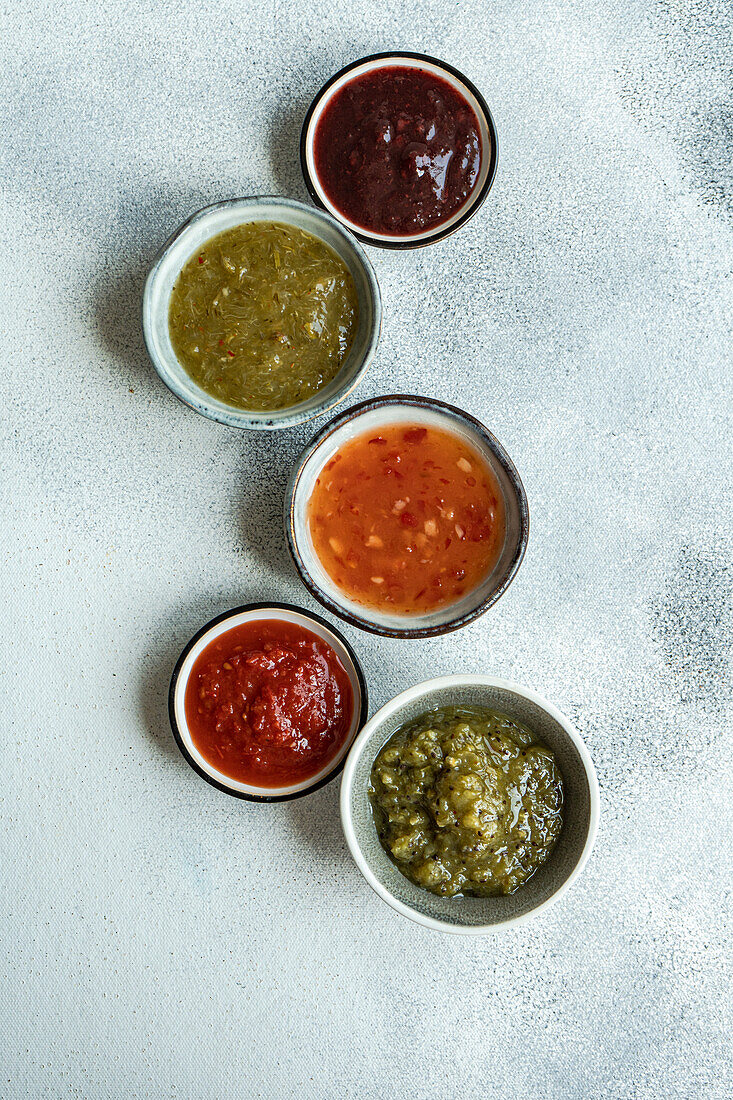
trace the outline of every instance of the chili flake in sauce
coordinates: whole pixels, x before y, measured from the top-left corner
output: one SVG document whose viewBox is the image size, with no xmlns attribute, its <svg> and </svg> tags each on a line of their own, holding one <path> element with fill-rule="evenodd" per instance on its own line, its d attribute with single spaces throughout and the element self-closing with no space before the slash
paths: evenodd
<svg viewBox="0 0 733 1100">
<path fill-rule="evenodd" d="M 437 428 L 403 423 L 364 433 L 338 450 L 320 472 L 309 502 L 308 519 L 313 546 L 327 574 L 350 599 L 371 609 L 419 615 L 460 600 L 487 577 L 499 558 L 505 539 L 505 512 L 503 496 L 495 475 L 483 457 L 458 434 Z"/>
</svg>

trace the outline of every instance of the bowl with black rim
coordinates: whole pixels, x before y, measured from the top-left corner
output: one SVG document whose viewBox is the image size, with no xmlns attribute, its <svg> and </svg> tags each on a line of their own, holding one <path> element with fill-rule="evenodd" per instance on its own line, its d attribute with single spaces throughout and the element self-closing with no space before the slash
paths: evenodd
<svg viewBox="0 0 733 1100">
<path fill-rule="evenodd" d="M 485 613 L 501 596 L 513 581 L 524 557 L 529 535 L 529 512 L 526 494 L 518 472 L 503 446 L 487 427 L 466 411 L 436 399 L 415 395 L 395 394 L 372 399 L 354 406 L 330 420 L 303 451 L 293 469 L 285 493 L 284 522 L 287 545 L 298 574 L 311 595 L 329 611 L 352 625 L 375 634 L 397 638 L 423 638 L 445 634 L 463 627 Z M 458 600 L 424 613 L 407 614 L 375 609 L 353 601 L 331 578 L 318 557 L 310 531 L 309 502 L 321 471 L 341 447 L 367 432 L 377 432 L 381 427 L 400 424 L 431 427 L 456 434 L 481 456 L 494 474 L 503 498 L 506 528 L 503 546 L 493 567 L 480 583 Z"/>
<path fill-rule="evenodd" d="M 169 717 L 174 738 L 185 760 L 202 779 L 224 793 L 252 802 L 278 802 L 294 799 L 317 790 L 341 773 L 350 747 L 368 716 L 368 698 L 366 681 L 362 667 L 351 646 L 342 633 L 318 615 L 294 605 L 270 602 L 243 605 L 217 616 L 200 629 L 185 646 L 175 666 L 169 687 Z M 351 722 L 346 736 L 337 754 L 318 772 L 305 780 L 283 787 L 259 786 L 234 779 L 218 769 L 201 753 L 192 736 L 186 716 L 185 698 L 190 676 L 198 658 L 212 641 L 232 629 L 246 623 L 267 620 L 276 620 L 294 624 L 308 630 L 330 646 L 348 675 L 353 699 Z"/>
<path fill-rule="evenodd" d="M 339 221 L 360 241 L 378 247 L 397 250 L 417 248 L 439 241 L 454 233 L 469 221 L 484 202 L 493 184 L 498 164 L 498 137 L 495 123 L 485 98 L 469 78 L 447 62 L 424 54 L 401 51 L 391 51 L 366 56 L 342 68 L 325 83 L 311 102 L 302 126 L 300 144 L 300 161 L 305 184 L 314 203 Z M 414 233 L 400 234 L 373 231 L 349 217 L 333 200 L 319 174 L 316 161 L 316 138 L 319 125 L 327 109 L 344 87 L 363 76 L 392 68 L 413 69 L 436 77 L 445 82 L 467 102 L 476 116 L 481 143 L 481 157 L 478 175 L 470 193 L 462 204 L 446 219 Z"/>
</svg>

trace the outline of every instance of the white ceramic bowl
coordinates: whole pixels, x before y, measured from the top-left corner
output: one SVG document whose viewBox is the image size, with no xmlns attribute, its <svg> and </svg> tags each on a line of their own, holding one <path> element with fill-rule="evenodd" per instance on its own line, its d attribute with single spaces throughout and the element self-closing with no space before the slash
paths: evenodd
<svg viewBox="0 0 733 1100">
<path fill-rule="evenodd" d="M 271 197 L 257 197 L 226 200 L 200 210 L 183 223 L 160 251 L 147 278 L 143 294 L 142 325 L 148 353 L 160 377 L 177 397 L 198 413 L 234 428 L 272 430 L 297 425 L 327 411 L 345 398 L 363 377 L 376 351 L 381 327 L 381 300 L 378 284 L 371 264 L 360 245 L 342 225 L 328 214 L 293 200 Z M 352 348 L 336 377 L 325 387 L 302 402 L 282 410 L 250 411 L 222 402 L 199 387 L 178 360 L 170 339 L 168 319 L 171 292 L 181 269 L 193 254 L 210 238 L 236 226 L 253 221 L 277 222 L 297 227 L 315 236 L 331 247 L 346 265 L 354 281 L 358 302 L 359 314 L 357 330 Z"/>
<path fill-rule="evenodd" d="M 277 802 L 296 798 L 322 787 L 340 772 L 349 749 L 368 714 L 367 688 L 362 668 L 353 650 L 342 634 L 318 616 L 288 604 L 272 603 L 257 603 L 236 608 L 217 617 L 203 627 L 184 648 L 173 672 L 169 693 L 169 714 L 174 737 L 183 756 L 200 777 L 223 792 L 246 800 L 260 802 Z M 335 652 L 348 675 L 353 695 L 353 714 L 350 728 L 340 751 L 319 773 L 297 784 L 277 788 L 256 786 L 235 780 L 221 772 L 202 756 L 192 739 L 185 713 L 185 694 L 191 672 L 199 655 L 218 636 L 244 623 L 262 620 L 278 620 L 298 625 L 324 640 Z"/>
<path fill-rule="evenodd" d="M 595 840 L 599 818 L 599 789 L 591 756 L 573 725 L 550 703 L 532 690 L 490 676 L 458 676 L 430 680 L 401 693 L 373 716 L 357 738 L 347 758 L 342 779 L 340 800 L 343 829 L 353 858 L 372 889 L 396 911 L 429 928 L 453 933 L 482 934 L 524 923 L 562 897 L 578 877 L 589 858 Z M 417 887 L 401 874 L 383 850 L 374 825 L 368 787 L 372 765 L 382 746 L 399 727 L 434 707 L 460 704 L 492 707 L 527 725 L 554 753 L 564 781 L 564 820 L 560 836 L 548 860 L 512 896 L 487 898 L 441 898 Z"/>
<path fill-rule="evenodd" d="M 434 399 L 410 395 L 390 395 L 363 402 L 338 415 L 323 428 L 301 455 L 291 475 L 285 496 L 285 531 L 289 550 L 302 581 L 317 600 L 330 611 L 350 623 L 370 632 L 392 637 L 415 638 L 439 635 L 458 629 L 480 616 L 501 596 L 516 575 L 525 552 L 529 530 L 529 517 L 526 495 L 517 471 L 501 444 L 481 423 L 464 411 Z M 504 498 L 506 521 L 506 534 L 503 549 L 494 568 L 484 581 L 459 601 L 425 614 L 411 615 L 377 611 L 350 600 L 326 573 L 314 549 L 307 518 L 307 508 L 316 480 L 324 466 L 342 445 L 366 431 L 376 431 L 387 424 L 404 422 L 442 428 L 460 435 L 484 457 L 495 474 Z"/>
<path fill-rule="evenodd" d="M 363 242 L 383 248 L 400 249 L 414 248 L 433 243 L 454 233 L 474 215 L 485 199 L 493 183 L 498 163 L 498 140 L 495 124 L 485 99 L 471 81 L 455 68 L 436 58 L 421 54 L 400 51 L 375 54 L 352 63 L 335 74 L 318 92 L 307 113 L 302 127 L 300 149 L 301 167 L 307 188 L 315 203 L 335 217 Z M 481 166 L 476 184 L 466 201 L 448 220 L 416 234 L 396 235 L 375 233 L 352 221 L 333 204 L 321 182 L 315 165 L 314 146 L 317 127 L 324 111 L 335 94 L 354 79 L 371 72 L 394 67 L 412 68 L 433 74 L 450 84 L 471 106 L 478 120 L 482 147 Z"/>
</svg>

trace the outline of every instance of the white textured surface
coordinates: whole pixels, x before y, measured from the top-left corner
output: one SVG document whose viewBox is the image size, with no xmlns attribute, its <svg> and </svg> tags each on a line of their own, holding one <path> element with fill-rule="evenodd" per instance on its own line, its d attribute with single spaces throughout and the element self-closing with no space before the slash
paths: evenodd
<svg viewBox="0 0 733 1100">
<path fill-rule="evenodd" d="M 131 0 L 103 5 L 4 2 L 0 45 L 2 310 L 3 599 L 1 849 L 4 976 L 0 998 L 0 1095 L 4 1097 L 290 1097 L 553 1100 L 729 1096 L 731 837 L 729 441 L 733 225 L 731 10 L 726 0 L 471 4 L 316 1 L 311 4 Z M 411 682 L 439 673 L 487 670 L 535 686 L 575 719 L 597 762 L 605 806 L 598 846 L 585 875 L 563 903 L 528 928 L 471 944 L 419 930 L 373 897 L 348 859 L 337 818 L 337 787 L 282 807 L 245 806 L 209 788 L 182 762 L 169 735 L 164 697 L 173 661 L 191 632 L 226 606 L 269 597 L 311 605 L 287 562 L 280 530 L 281 489 L 310 427 L 268 438 L 240 436 L 191 414 L 163 389 L 146 361 L 138 328 L 138 295 L 149 260 L 170 230 L 197 206 L 233 194 L 277 192 L 303 198 L 296 144 L 306 102 L 334 69 L 371 50 L 421 48 L 461 67 L 484 92 L 496 116 L 502 150 L 496 185 L 480 215 L 455 238 L 412 255 L 373 253 L 386 316 L 380 354 L 358 396 L 408 388 L 466 405 L 493 429 L 515 459 L 528 491 L 533 525 L 528 555 L 513 588 L 485 618 L 456 636 L 412 646 L 346 631 L 364 660 L 375 707 Z"/>
</svg>

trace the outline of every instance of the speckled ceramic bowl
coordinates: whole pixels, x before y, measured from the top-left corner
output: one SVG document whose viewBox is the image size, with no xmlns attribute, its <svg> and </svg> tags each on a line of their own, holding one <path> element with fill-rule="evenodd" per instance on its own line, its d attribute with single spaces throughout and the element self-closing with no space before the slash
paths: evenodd
<svg viewBox="0 0 733 1100">
<path fill-rule="evenodd" d="M 341 816 L 346 839 L 354 859 L 372 889 L 395 910 L 429 928 L 455 933 L 481 934 L 521 924 L 563 896 L 577 878 L 590 856 L 599 821 L 599 790 L 594 767 L 584 743 L 571 723 L 550 703 L 531 690 L 500 679 L 478 676 L 447 676 L 418 684 L 386 704 L 365 726 L 347 757 L 341 788 Z M 382 848 L 375 829 L 368 792 L 371 769 L 380 748 L 399 727 L 433 707 L 463 704 L 489 706 L 527 725 L 555 754 L 564 782 L 564 821 L 560 837 L 548 860 L 511 897 L 442 899 L 414 885 L 397 870 Z"/>
<path fill-rule="evenodd" d="M 350 394 L 365 373 L 376 351 L 381 327 L 381 301 L 379 288 L 371 263 L 354 237 L 334 218 L 303 203 L 275 197 L 257 197 L 226 200 L 200 210 L 183 223 L 158 254 L 145 283 L 142 308 L 142 326 L 148 352 L 158 374 L 173 393 L 196 412 L 234 428 L 272 430 L 294 426 L 326 412 Z M 353 278 L 358 298 L 359 318 L 354 343 L 338 374 L 327 386 L 304 401 L 285 409 L 269 411 L 250 411 L 222 402 L 199 387 L 181 365 L 171 343 L 168 324 L 170 297 L 180 270 L 205 241 L 231 228 L 251 221 L 267 221 L 283 223 L 302 229 L 328 244 L 345 263 Z"/>
<path fill-rule="evenodd" d="M 517 573 L 526 549 L 529 531 L 529 516 L 526 495 L 517 471 L 501 444 L 478 420 L 462 410 L 434 399 L 410 395 L 389 395 L 360 403 L 335 417 L 316 436 L 302 454 L 292 473 L 286 490 L 284 518 L 287 543 L 300 577 L 313 596 L 327 609 L 352 624 L 373 633 L 400 638 L 419 638 L 444 634 L 462 627 L 484 613 L 505 591 Z M 441 428 L 459 434 L 483 456 L 495 474 L 504 498 L 506 521 L 506 534 L 503 549 L 493 570 L 482 582 L 459 601 L 422 615 L 405 615 L 374 610 L 352 601 L 327 575 L 314 549 L 307 519 L 307 507 L 316 479 L 323 467 L 342 445 L 366 431 L 376 431 L 387 424 L 404 422 Z"/>
<path fill-rule="evenodd" d="M 233 609 L 211 620 L 191 639 L 182 652 L 172 675 L 169 692 L 169 714 L 173 735 L 184 758 L 198 775 L 219 790 L 242 799 L 258 802 L 278 802 L 296 798 L 320 788 L 340 773 L 350 746 L 368 714 L 367 688 L 362 668 L 353 650 L 343 635 L 319 616 L 289 604 L 273 603 L 255 603 Z M 322 639 L 333 649 L 347 673 L 353 693 L 353 713 L 349 732 L 339 753 L 317 774 L 299 783 L 279 788 L 254 786 L 234 779 L 217 769 L 199 752 L 190 733 L 185 712 L 185 693 L 194 664 L 207 645 L 220 635 L 237 626 L 260 620 L 279 620 L 298 625 Z"/>
<path fill-rule="evenodd" d="M 306 115 L 301 134 L 300 152 L 301 166 L 305 182 L 313 201 L 336 218 L 363 242 L 379 247 L 393 249 L 406 249 L 424 246 L 438 241 L 457 231 L 475 214 L 486 198 L 494 181 L 498 162 L 498 138 L 493 118 L 484 97 L 468 78 L 447 63 L 427 55 L 400 51 L 375 54 L 356 61 L 337 72 L 317 93 Z M 317 127 L 324 112 L 334 95 L 355 78 L 380 69 L 393 67 L 408 67 L 431 73 L 444 80 L 460 93 L 473 109 L 478 120 L 483 152 L 476 186 L 462 206 L 446 221 L 416 234 L 394 235 L 375 233 L 353 222 L 334 205 L 322 184 L 315 165 L 314 144 Z"/>
</svg>

